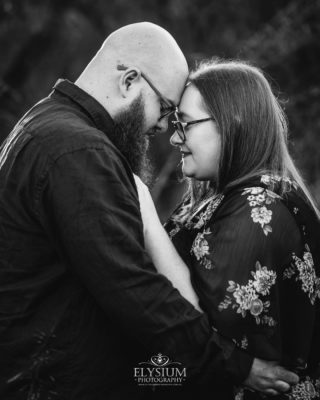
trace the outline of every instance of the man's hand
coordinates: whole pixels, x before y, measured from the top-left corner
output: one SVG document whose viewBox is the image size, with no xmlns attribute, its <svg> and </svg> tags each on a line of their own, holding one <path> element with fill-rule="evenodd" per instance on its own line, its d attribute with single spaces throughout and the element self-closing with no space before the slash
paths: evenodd
<svg viewBox="0 0 320 400">
<path fill-rule="evenodd" d="M 245 380 L 244 385 L 252 389 L 260 392 L 267 395 L 277 395 L 281 393 L 289 390 L 291 386 L 298 383 L 299 379 L 298 375 L 280 366 L 274 361 L 266 361 L 255 358 L 249 375 L 247 379 Z"/>
</svg>

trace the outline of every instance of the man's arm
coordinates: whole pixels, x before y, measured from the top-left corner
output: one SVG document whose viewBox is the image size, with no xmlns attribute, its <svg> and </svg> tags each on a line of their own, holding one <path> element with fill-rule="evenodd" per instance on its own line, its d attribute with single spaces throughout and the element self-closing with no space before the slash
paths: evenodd
<svg viewBox="0 0 320 400">
<path fill-rule="evenodd" d="M 48 228 L 58 239 L 59 249 L 73 272 L 80 278 L 108 316 L 122 329 L 126 331 L 153 353 L 161 351 L 187 366 L 189 375 L 200 376 L 202 381 L 210 382 L 214 378 L 225 377 L 236 384 L 241 382 L 248 376 L 252 363 L 252 358 L 230 344 L 227 352 L 219 346 L 211 330 L 206 316 L 196 311 L 193 306 L 184 299 L 165 277 L 158 275 L 144 249 L 142 225 L 137 194 L 134 186 L 133 179 L 113 152 L 102 146 L 96 148 L 77 150 L 63 155 L 53 163 L 42 186 L 38 205 L 47 221 Z"/>
</svg>

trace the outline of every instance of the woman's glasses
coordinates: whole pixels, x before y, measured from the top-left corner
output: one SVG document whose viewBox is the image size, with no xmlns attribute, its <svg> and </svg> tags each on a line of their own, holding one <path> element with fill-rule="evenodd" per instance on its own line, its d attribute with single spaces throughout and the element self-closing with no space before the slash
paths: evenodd
<svg viewBox="0 0 320 400">
<path fill-rule="evenodd" d="M 183 143 L 186 141 L 186 135 L 185 130 L 188 126 L 211 120 L 214 120 L 214 118 L 210 117 L 205 118 L 196 120 L 189 121 L 187 122 L 183 122 L 179 120 L 179 117 L 177 113 L 173 114 L 175 115 L 176 120 L 173 120 L 172 123 L 176 132 Z"/>
</svg>

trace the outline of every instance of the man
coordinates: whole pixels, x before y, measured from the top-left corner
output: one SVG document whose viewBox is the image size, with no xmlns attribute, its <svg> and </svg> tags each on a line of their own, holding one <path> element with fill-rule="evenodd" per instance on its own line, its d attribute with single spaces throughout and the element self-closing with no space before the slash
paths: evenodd
<svg viewBox="0 0 320 400">
<path fill-rule="evenodd" d="M 149 22 L 125 26 L 108 37 L 100 50 L 75 83 L 59 80 L 50 96 L 34 106 L 19 122 L 0 149 L 0 393 L 4 399 L 111 399 L 142 398 L 144 391 L 134 383 L 133 368 L 159 351 L 186 366 L 190 379 L 205 384 L 216 379 L 239 384 L 244 381 L 253 388 L 272 394 L 289 389 L 289 383 L 296 383 L 296 376 L 270 363 L 254 360 L 212 331 L 206 317 L 194 309 L 163 276 L 157 274 L 144 249 L 142 224 L 137 193 L 132 172 L 142 173 L 149 134 L 166 131 L 168 116 L 177 106 L 188 75 L 187 63 L 175 40 L 163 29 Z"/>
</svg>

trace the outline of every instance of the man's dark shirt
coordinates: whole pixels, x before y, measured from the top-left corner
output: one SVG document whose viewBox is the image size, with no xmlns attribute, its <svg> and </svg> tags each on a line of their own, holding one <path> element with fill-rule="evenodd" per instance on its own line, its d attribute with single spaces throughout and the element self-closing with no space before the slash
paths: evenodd
<svg viewBox="0 0 320 400">
<path fill-rule="evenodd" d="M 187 367 L 188 375 L 205 384 L 215 377 L 240 383 L 248 374 L 253 359 L 227 343 L 222 351 L 216 342 L 222 342 L 210 328 L 207 318 L 195 310 L 172 286 L 165 277 L 157 274 L 144 249 L 143 230 L 137 193 L 132 173 L 126 160 L 107 136 L 114 128 L 113 121 L 103 107 L 90 96 L 69 81 L 59 81 L 51 95 L 33 107 L 19 122 L 2 146 L 0 153 L 0 399 L 88 399 L 92 400 L 109 399 L 142 398 L 144 391 L 134 383 L 133 368 L 159 351 Z"/>
</svg>

